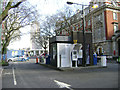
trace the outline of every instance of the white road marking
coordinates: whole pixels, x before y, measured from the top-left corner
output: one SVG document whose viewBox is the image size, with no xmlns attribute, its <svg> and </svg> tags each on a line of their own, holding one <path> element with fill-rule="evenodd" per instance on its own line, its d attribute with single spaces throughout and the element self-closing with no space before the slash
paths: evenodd
<svg viewBox="0 0 120 90">
<path fill-rule="evenodd" d="M 14 62 L 12 63 L 18 64 L 18 62 Z"/>
<path fill-rule="evenodd" d="M 13 75 L 14 85 L 17 85 L 17 83 L 15 75 L 14 67 L 12 68 L 13 72 Z"/>
<path fill-rule="evenodd" d="M 0 78 L 2 75 L 3 69 L 1 69 Z"/>
<path fill-rule="evenodd" d="M 4 75 L 11 75 L 13 73 L 7 72 L 9 73 L 4 73 Z"/>
<path fill-rule="evenodd" d="M 53 81 L 56 82 L 59 87 L 60 85 L 60 88 L 66 88 L 70 90 L 74 90 L 71 88 L 70 87 L 71 85 L 65 83 L 55 80 Z"/>
</svg>

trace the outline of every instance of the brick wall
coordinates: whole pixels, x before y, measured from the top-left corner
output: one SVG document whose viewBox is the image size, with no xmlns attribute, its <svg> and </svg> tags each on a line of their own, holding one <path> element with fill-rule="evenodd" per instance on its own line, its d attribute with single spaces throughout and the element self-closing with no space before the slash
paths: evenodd
<svg viewBox="0 0 120 90">
<path fill-rule="evenodd" d="M 118 22 L 120 19 L 119 20 L 120 13 L 117 15 L 118 19 L 117 20 L 113 20 L 113 11 L 109 10 L 105 10 L 107 11 L 104 11 L 105 16 L 105 20 L 106 30 L 106 38 L 107 40 L 111 40 L 111 38 L 114 33 L 114 26 L 113 22 Z M 120 28 L 120 25 L 119 26 Z"/>
</svg>

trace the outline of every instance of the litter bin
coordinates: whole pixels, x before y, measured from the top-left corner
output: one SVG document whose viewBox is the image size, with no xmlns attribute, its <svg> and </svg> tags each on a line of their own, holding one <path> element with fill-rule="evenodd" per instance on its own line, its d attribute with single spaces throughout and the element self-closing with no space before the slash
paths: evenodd
<svg viewBox="0 0 120 90">
<path fill-rule="evenodd" d="M 101 56 L 101 66 L 107 66 L 106 63 L 107 61 L 106 56 Z"/>
<path fill-rule="evenodd" d="M 49 55 L 47 56 L 46 57 L 46 64 L 50 64 L 50 55 Z"/>
<path fill-rule="evenodd" d="M 97 65 L 97 55 L 93 54 L 93 65 Z"/>
</svg>

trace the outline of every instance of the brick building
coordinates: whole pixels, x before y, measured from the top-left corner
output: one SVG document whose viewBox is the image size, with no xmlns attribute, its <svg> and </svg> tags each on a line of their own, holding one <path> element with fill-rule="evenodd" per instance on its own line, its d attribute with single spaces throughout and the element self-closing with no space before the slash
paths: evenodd
<svg viewBox="0 0 120 90">
<path fill-rule="evenodd" d="M 120 43 L 119 45 L 120 41 L 119 39 L 120 35 L 120 22 L 119 24 L 120 20 L 120 1 L 116 0 L 106 0 L 106 2 L 95 2 L 95 0 L 91 0 L 93 1 L 89 4 L 94 4 L 96 3 L 100 6 L 96 9 L 92 10 L 91 14 L 92 18 L 92 27 L 93 41 L 94 49 L 98 54 L 102 54 L 102 53 L 106 55 L 115 56 L 113 57 L 120 56 L 120 47 L 119 49 Z"/>
<path fill-rule="evenodd" d="M 88 7 L 84 9 L 85 19 L 85 33 L 90 32 L 92 32 L 93 49 L 98 55 L 102 55 L 103 54 L 115 57 L 120 56 L 120 1 L 118 0 L 104 0 L 100 2 L 98 1 L 100 0 L 91 0 L 89 7 Z M 69 36 L 71 35 L 71 31 L 78 31 L 82 32 L 83 28 L 82 17 L 81 11 L 80 11 L 73 16 L 67 19 L 69 20 L 66 22 L 62 21 L 56 24 L 56 34 L 59 35 L 65 35 Z M 98 4 L 98 8 L 94 9 L 92 7 L 93 4 Z"/>
</svg>

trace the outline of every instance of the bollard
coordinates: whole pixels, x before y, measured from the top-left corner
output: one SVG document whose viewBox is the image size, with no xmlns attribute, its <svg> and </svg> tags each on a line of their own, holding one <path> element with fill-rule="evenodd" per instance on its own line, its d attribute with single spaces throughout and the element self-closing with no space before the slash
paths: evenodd
<svg viewBox="0 0 120 90">
<path fill-rule="evenodd" d="M 117 64 L 118 62 L 120 65 L 120 55 L 117 60 Z"/>
<path fill-rule="evenodd" d="M 106 63 L 107 63 L 106 56 L 102 56 L 101 59 L 101 66 L 107 66 Z"/>
<path fill-rule="evenodd" d="M 38 64 L 38 57 L 36 57 L 36 64 Z"/>
</svg>

